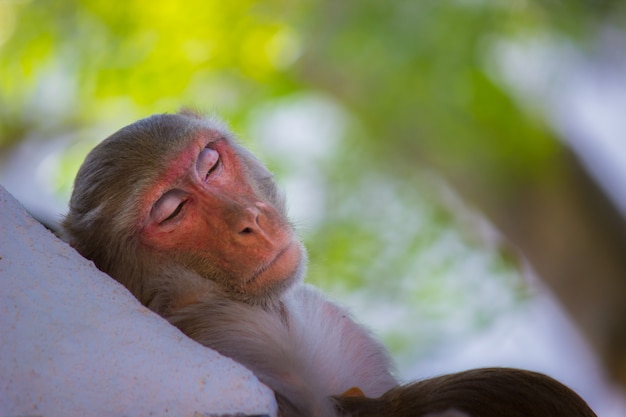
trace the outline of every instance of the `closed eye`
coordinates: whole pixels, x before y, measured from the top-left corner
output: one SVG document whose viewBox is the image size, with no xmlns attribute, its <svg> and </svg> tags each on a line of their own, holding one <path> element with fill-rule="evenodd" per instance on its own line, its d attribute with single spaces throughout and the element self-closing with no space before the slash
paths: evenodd
<svg viewBox="0 0 626 417">
<path fill-rule="evenodd" d="M 213 172 L 219 167 L 221 159 L 219 153 L 214 149 L 206 147 L 200 151 L 196 164 L 196 170 L 199 177 L 206 181 Z"/>
<path fill-rule="evenodd" d="M 183 206 L 187 203 L 188 200 L 183 200 L 170 215 L 160 222 L 162 223 L 170 220 L 173 219 L 179 215 L 182 210 Z"/>
<path fill-rule="evenodd" d="M 189 200 L 188 194 L 187 194 L 181 190 L 171 190 L 164 194 L 154 205 L 150 214 L 153 221 L 160 224 L 176 219 L 182 213 L 185 206 Z"/>
<path fill-rule="evenodd" d="M 216 170 L 221 162 L 221 159 L 218 154 L 218 158 L 215 162 L 207 172 L 204 178 L 205 182 L 211 174 L 212 173 Z"/>
</svg>

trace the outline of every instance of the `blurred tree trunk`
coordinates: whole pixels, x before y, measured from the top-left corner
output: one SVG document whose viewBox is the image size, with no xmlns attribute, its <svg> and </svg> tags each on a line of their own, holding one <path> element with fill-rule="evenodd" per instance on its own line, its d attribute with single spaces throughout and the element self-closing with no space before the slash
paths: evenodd
<svg viewBox="0 0 626 417">
<path fill-rule="evenodd" d="M 601 358 L 608 373 L 623 386 L 626 386 L 626 226 L 623 218 L 590 177 L 576 158 L 564 149 L 562 171 L 557 183 L 550 182 L 527 184 L 512 184 L 512 192 L 502 197 L 493 189 L 484 184 L 476 192 L 464 193 L 467 199 L 478 206 L 505 235 L 509 241 L 519 248 L 538 274 L 553 291 Z M 464 189 L 465 179 L 451 179 L 459 191 Z"/>
</svg>

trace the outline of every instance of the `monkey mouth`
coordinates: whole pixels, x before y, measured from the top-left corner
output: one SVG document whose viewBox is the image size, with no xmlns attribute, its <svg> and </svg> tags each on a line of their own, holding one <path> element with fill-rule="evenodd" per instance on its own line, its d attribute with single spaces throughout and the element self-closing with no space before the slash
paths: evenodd
<svg viewBox="0 0 626 417">
<path fill-rule="evenodd" d="M 273 259 L 268 263 L 264 265 L 255 272 L 245 283 L 249 284 L 255 281 L 263 274 L 267 271 L 271 269 L 277 263 L 287 250 L 291 244 L 291 243 L 279 251 Z"/>
<path fill-rule="evenodd" d="M 293 240 L 289 244 L 279 251 L 273 259 L 253 273 L 253 275 L 245 281 L 245 286 L 266 286 L 289 278 L 297 268 L 301 258 L 299 247 Z"/>
</svg>

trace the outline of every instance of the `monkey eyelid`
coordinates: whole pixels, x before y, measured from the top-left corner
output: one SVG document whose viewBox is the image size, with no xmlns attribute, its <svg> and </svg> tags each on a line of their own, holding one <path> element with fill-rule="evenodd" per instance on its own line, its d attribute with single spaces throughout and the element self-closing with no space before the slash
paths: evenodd
<svg viewBox="0 0 626 417">
<path fill-rule="evenodd" d="M 204 178 L 205 182 L 207 180 L 212 173 L 216 171 L 219 166 L 221 165 L 222 161 L 221 157 L 218 153 L 218 157 L 216 161 L 210 168 L 207 172 Z"/>
<path fill-rule="evenodd" d="M 188 201 L 189 200 L 183 200 L 170 215 L 162 221 L 160 222 L 162 223 L 166 222 L 178 216 L 180 212 L 181 212 L 183 207 Z"/>
<path fill-rule="evenodd" d="M 178 217 L 189 200 L 185 193 L 181 190 L 170 190 L 161 196 L 155 203 L 152 208 L 150 215 L 151 219 L 160 225 L 170 221 Z"/>
<path fill-rule="evenodd" d="M 213 172 L 221 166 L 221 156 L 219 152 L 215 149 L 207 146 L 199 152 L 196 163 L 195 169 L 198 177 L 204 181 L 206 181 Z"/>
</svg>

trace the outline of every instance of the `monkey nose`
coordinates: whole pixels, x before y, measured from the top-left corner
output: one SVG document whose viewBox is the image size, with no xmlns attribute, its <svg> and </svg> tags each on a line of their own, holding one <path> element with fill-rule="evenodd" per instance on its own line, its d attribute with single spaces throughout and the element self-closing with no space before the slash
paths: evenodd
<svg viewBox="0 0 626 417">
<path fill-rule="evenodd" d="M 260 209 L 255 206 L 250 206 L 243 209 L 242 221 L 239 227 L 239 235 L 246 235 L 256 233 L 258 233 L 261 229 L 259 222 L 260 213 Z"/>
</svg>

